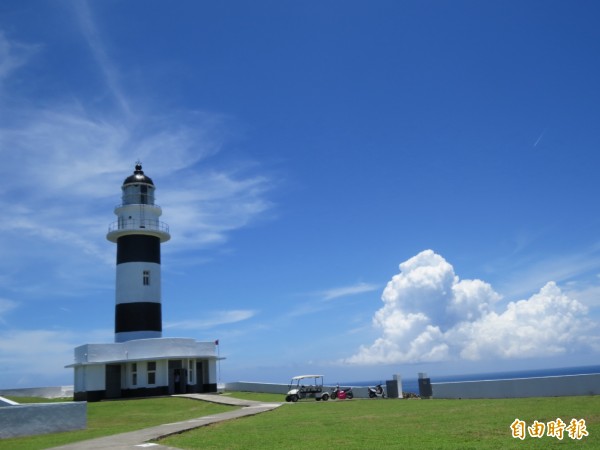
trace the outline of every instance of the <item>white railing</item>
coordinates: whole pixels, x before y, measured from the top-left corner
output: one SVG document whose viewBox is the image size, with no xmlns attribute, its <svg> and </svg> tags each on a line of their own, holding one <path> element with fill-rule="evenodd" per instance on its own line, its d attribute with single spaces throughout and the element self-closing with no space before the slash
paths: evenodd
<svg viewBox="0 0 600 450">
<path fill-rule="evenodd" d="M 166 223 L 153 219 L 127 219 L 125 220 L 121 220 L 114 222 L 109 225 L 109 233 L 121 230 L 144 230 L 158 231 L 162 232 L 169 233 L 169 227 Z"/>
<path fill-rule="evenodd" d="M 116 209 L 128 206 L 139 206 L 144 207 L 161 209 L 162 208 L 158 205 L 154 203 L 143 203 L 132 201 L 134 202 L 123 203 L 116 205 L 115 208 Z"/>
</svg>

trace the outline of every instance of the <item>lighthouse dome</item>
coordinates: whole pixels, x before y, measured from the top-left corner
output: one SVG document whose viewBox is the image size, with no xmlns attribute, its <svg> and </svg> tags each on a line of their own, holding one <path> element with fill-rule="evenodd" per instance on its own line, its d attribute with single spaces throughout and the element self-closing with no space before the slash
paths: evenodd
<svg viewBox="0 0 600 450">
<path fill-rule="evenodd" d="M 148 184 L 154 186 L 152 179 L 144 174 L 141 163 L 138 162 L 135 167 L 134 173 L 125 179 L 123 185 L 135 183 L 143 183 Z"/>
</svg>

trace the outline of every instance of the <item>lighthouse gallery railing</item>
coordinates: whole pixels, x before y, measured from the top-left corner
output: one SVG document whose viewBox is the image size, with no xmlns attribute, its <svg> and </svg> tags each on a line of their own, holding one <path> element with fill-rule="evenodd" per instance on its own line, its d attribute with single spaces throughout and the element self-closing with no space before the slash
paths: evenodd
<svg viewBox="0 0 600 450">
<path fill-rule="evenodd" d="M 123 219 L 118 221 L 110 223 L 108 233 L 120 230 L 147 229 L 155 231 L 159 231 L 169 233 L 169 228 L 168 224 L 157 220 L 151 219 Z"/>
</svg>

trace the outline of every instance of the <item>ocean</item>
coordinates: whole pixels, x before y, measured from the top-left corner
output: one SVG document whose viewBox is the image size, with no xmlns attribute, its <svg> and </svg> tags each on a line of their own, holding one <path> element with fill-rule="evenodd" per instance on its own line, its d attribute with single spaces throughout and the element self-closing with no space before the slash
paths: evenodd
<svg viewBox="0 0 600 450">
<path fill-rule="evenodd" d="M 528 378 L 569 375 L 588 374 L 600 373 L 600 365 L 593 366 L 573 367 L 511 371 L 462 375 L 440 376 L 436 376 L 435 374 L 427 373 L 432 383 L 441 382 L 473 381 L 506 379 L 519 378 Z M 419 393 L 417 378 L 406 378 L 402 377 L 402 392 Z M 367 381 L 340 383 L 341 386 L 374 386 L 381 383 L 385 386 L 385 380 L 378 380 L 374 381 Z"/>
</svg>

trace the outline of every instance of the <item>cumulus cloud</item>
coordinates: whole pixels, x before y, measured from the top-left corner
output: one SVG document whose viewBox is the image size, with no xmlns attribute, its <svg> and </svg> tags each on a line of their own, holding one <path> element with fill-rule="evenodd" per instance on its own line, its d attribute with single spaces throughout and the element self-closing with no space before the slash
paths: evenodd
<svg viewBox="0 0 600 450">
<path fill-rule="evenodd" d="M 400 273 L 392 277 L 381 295 L 384 306 L 374 313 L 373 325 L 381 331 L 381 336 L 371 345 L 361 346 L 356 354 L 346 359 L 346 363 L 367 364 L 443 361 L 453 359 L 513 358 L 558 355 L 586 344 L 586 333 L 592 325 L 586 317 L 587 308 L 576 300 L 568 298 L 554 282 L 548 283 L 537 293 L 528 299 L 509 303 L 503 311 L 497 311 L 501 296 L 486 282 L 479 280 L 460 280 L 453 268 L 443 257 L 429 249 L 400 264 Z"/>
</svg>

